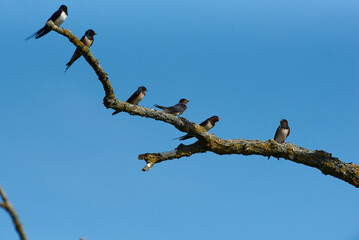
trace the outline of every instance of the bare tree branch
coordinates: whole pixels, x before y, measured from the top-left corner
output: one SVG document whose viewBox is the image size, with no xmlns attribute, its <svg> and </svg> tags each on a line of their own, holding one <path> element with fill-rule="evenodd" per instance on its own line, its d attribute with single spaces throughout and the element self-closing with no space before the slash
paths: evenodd
<svg viewBox="0 0 359 240">
<path fill-rule="evenodd" d="M 10 216 L 12 220 L 16 230 L 21 240 L 27 240 L 27 238 L 21 223 L 17 214 L 12 205 L 8 199 L 4 191 L 0 185 L 0 197 L 3 202 L 1 204 L 0 202 L 0 207 L 2 207 Z"/>
<path fill-rule="evenodd" d="M 140 154 L 137 159 L 144 160 L 147 162 L 146 166 L 141 170 L 144 171 L 148 171 L 155 164 L 159 163 L 163 161 L 182 158 L 183 157 L 188 157 L 196 153 L 203 153 L 207 151 L 207 149 L 198 141 L 193 144 L 189 145 L 186 145 L 180 144 L 175 150 L 161 153 L 150 153 Z"/>
<path fill-rule="evenodd" d="M 113 89 L 109 80 L 106 72 L 103 70 L 98 61 L 92 54 L 89 50 L 89 48 L 82 43 L 76 36 L 72 34 L 70 30 L 64 29 L 54 24 L 52 20 L 47 21 L 47 26 L 51 27 L 53 30 L 61 34 L 69 39 L 80 51 L 86 60 L 94 70 L 102 84 L 103 84 L 104 89 L 107 97 L 111 98 L 115 98 L 115 95 Z"/>
<path fill-rule="evenodd" d="M 197 153 L 203 153 L 209 151 L 221 155 L 229 154 L 252 155 L 273 156 L 277 158 L 282 158 L 319 169 L 323 174 L 332 176 L 343 180 L 356 187 L 359 187 L 359 166 L 352 163 L 345 163 L 340 161 L 329 153 L 319 150 L 313 151 L 299 147 L 291 143 L 279 144 L 273 140 L 266 141 L 238 139 L 226 140 L 221 139 L 209 133 L 202 127 L 195 123 L 189 122 L 187 119 L 175 116 L 152 109 L 139 106 L 120 101 L 116 98 L 110 82 L 105 71 L 100 66 L 96 58 L 94 58 L 89 49 L 68 30 L 63 29 L 53 24 L 50 20 L 47 25 L 60 34 L 68 38 L 75 46 L 79 48 L 84 57 L 94 70 L 98 76 L 102 84 L 105 91 L 104 105 L 108 108 L 143 117 L 150 118 L 168 123 L 172 125 L 182 132 L 189 133 L 197 138 L 198 142 L 187 146 L 182 144 L 172 151 L 160 153 L 147 153 L 139 155 L 138 158 L 147 162 L 146 166 L 141 170 L 147 171 L 155 164 L 164 161 L 187 156 Z"/>
<path fill-rule="evenodd" d="M 175 150 L 169 152 L 157 153 L 149 153 L 141 154 L 138 158 L 147 162 L 147 164 L 143 170 L 143 171 L 147 171 L 155 164 L 163 161 L 181 158 L 185 156 L 187 157 L 197 153 L 203 153 L 207 151 L 210 151 L 220 155 L 230 154 L 251 155 L 273 156 L 277 158 L 282 158 L 319 169 L 323 174 L 332 176 L 343 180 L 356 187 L 359 187 L 359 166 L 352 163 L 345 163 L 332 156 L 331 154 L 320 150 L 313 151 L 303 148 L 302 148 L 290 143 L 279 144 L 272 139 L 268 141 L 250 140 L 239 139 L 225 140 L 214 137 L 209 145 L 202 145 L 199 141 L 193 144 L 187 146 L 182 144 L 178 146 Z"/>
</svg>

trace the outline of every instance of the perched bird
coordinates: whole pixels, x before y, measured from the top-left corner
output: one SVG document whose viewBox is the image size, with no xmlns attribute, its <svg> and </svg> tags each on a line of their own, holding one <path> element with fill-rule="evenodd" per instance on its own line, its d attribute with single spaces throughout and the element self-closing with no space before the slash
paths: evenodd
<svg viewBox="0 0 359 240">
<path fill-rule="evenodd" d="M 61 5 L 59 9 L 48 19 L 48 21 L 51 20 L 53 21 L 55 25 L 60 26 L 65 20 L 68 17 L 67 6 L 63 5 Z M 30 38 L 35 37 L 35 39 L 37 39 L 45 35 L 52 30 L 52 29 L 45 24 L 45 26 L 36 32 L 25 39 L 25 40 L 29 40 Z"/>
<path fill-rule="evenodd" d="M 288 125 L 288 121 L 286 119 L 282 119 L 281 121 L 280 119 L 280 125 L 277 129 L 274 138 L 274 140 L 279 143 L 284 143 L 287 137 L 289 136 L 290 132 L 290 127 Z"/>
<path fill-rule="evenodd" d="M 287 137 L 289 136 L 290 132 L 290 128 L 286 119 L 282 119 L 281 121 L 280 119 L 280 125 L 277 129 L 274 138 L 274 140 L 279 143 L 284 143 Z M 268 160 L 270 157 L 269 155 Z"/>
<path fill-rule="evenodd" d="M 139 102 L 143 99 L 145 95 L 147 90 L 146 87 L 142 86 L 140 86 L 130 97 L 126 102 L 131 104 L 138 105 Z M 116 111 L 111 114 L 114 115 L 115 115 L 119 113 L 121 111 L 116 110 Z"/>
<path fill-rule="evenodd" d="M 86 31 L 84 36 L 81 39 L 81 41 L 85 46 L 90 47 L 93 43 L 94 39 L 94 35 L 96 35 L 96 33 L 91 29 L 90 29 Z M 77 48 L 74 53 L 70 61 L 66 64 L 66 68 L 65 73 L 73 63 L 82 55 L 80 52 L 79 48 Z"/>
<path fill-rule="evenodd" d="M 175 105 L 170 107 L 166 107 L 155 104 L 154 106 L 156 107 L 164 110 L 163 112 L 175 115 L 176 116 L 181 115 L 187 108 L 186 104 L 190 101 L 186 99 L 181 99 L 178 104 Z"/>
<path fill-rule="evenodd" d="M 204 127 L 207 131 L 208 131 L 214 127 L 216 122 L 220 121 L 219 120 L 218 116 L 213 116 L 200 123 L 200 126 Z M 182 136 L 178 138 L 176 138 L 174 139 L 184 140 L 194 137 L 193 135 L 189 134 Z"/>
</svg>

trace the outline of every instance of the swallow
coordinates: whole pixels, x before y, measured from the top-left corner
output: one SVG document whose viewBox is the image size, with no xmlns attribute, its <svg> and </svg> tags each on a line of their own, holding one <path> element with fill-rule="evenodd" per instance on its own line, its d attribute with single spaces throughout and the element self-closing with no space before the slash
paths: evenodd
<svg viewBox="0 0 359 240">
<path fill-rule="evenodd" d="M 143 99 L 145 95 L 147 90 L 146 87 L 142 86 L 141 86 L 129 97 L 126 102 L 131 104 L 138 105 L 139 102 Z M 119 113 L 121 111 L 116 110 L 116 111 L 111 114 L 114 115 L 115 115 Z"/>
<path fill-rule="evenodd" d="M 48 19 L 48 21 L 51 20 L 53 21 L 55 25 L 60 26 L 65 20 L 68 16 L 67 7 L 66 5 L 61 5 L 59 9 Z M 29 40 L 30 38 L 35 37 L 35 39 L 37 39 L 45 35 L 51 31 L 51 28 L 49 27 L 45 24 L 45 26 L 36 32 L 25 39 L 25 40 Z"/>
<path fill-rule="evenodd" d="M 275 134 L 274 139 L 277 143 L 284 143 L 287 137 L 289 136 L 290 132 L 290 128 L 286 119 L 282 119 L 281 121 L 280 119 L 280 125 L 277 129 Z M 269 155 L 268 160 L 270 157 Z"/>
<path fill-rule="evenodd" d="M 163 112 L 175 115 L 176 116 L 181 115 L 187 108 L 186 104 L 190 101 L 186 99 L 181 99 L 178 104 L 175 105 L 170 107 L 166 107 L 155 104 L 154 106 L 158 108 L 163 109 Z"/>
<path fill-rule="evenodd" d="M 219 121 L 219 117 L 217 116 L 213 116 L 200 123 L 200 126 L 204 127 L 202 128 L 206 128 L 204 129 L 208 131 L 211 129 L 215 126 L 215 123 Z M 182 141 L 183 140 L 189 139 L 195 136 L 192 136 L 194 135 L 188 134 L 183 136 L 174 139 L 178 139 Z"/>
<path fill-rule="evenodd" d="M 81 39 L 81 41 L 85 46 L 90 47 L 93 43 L 94 39 L 94 35 L 96 35 L 96 33 L 91 29 L 90 29 L 86 31 L 85 34 Z M 66 66 L 65 73 L 73 63 L 82 55 L 80 52 L 79 48 L 77 48 L 74 53 L 71 59 L 66 65 Z"/>
<path fill-rule="evenodd" d="M 280 119 L 280 125 L 277 129 L 274 138 L 274 140 L 279 143 L 284 143 L 287 137 L 289 136 L 290 132 L 290 127 L 288 125 L 288 121 L 286 119 L 282 119 L 281 121 Z"/>
</svg>

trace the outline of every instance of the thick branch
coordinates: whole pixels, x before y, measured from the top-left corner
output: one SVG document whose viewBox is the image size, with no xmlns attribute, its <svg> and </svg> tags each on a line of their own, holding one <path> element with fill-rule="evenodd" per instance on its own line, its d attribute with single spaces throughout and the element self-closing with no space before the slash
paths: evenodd
<svg viewBox="0 0 359 240">
<path fill-rule="evenodd" d="M 0 202 L 0 207 L 2 207 L 10 216 L 12 220 L 16 230 L 18 233 L 21 240 L 27 240 L 24 230 L 20 221 L 12 205 L 8 199 L 6 195 L 1 186 L 0 187 L 0 197 L 3 202 L 1 204 Z"/>
<path fill-rule="evenodd" d="M 172 125 L 182 132 L 190 133 L 200 141 L 189 146 L 181 145 L 173 151 L 162 153 L 148 153 L 139 155 L 139 159 L 144 159 L 147 163 L 143 170 L 148 170 L 156 163 L 167 160 L 189 156 L 195 153 L 201 153 L 210 151 L 220 155 L 229 154 L 253 155 L 272 156 L 278 158 L 282 158 L 316 168 L 320 170 L 326 175 L 330 175 L 343 180 L 351 184 L 356 187 L 359 187 L 359 166 L 352 163 L 344 163 L 331 156 L 331 154 L 323 151 L 312 151 L 289 143 L 279 144 L 272 140 L 270 141 L 248 140 L 241 139 L 225 140 L 219 138 L 209 133 L 202 127 L 183 118 L 178 118 L 172 115 L 168 114 L 152 109 L 130 104 L 117 100 L 106 73 L 100 66 L 87 47 L 82 44 L 69 30 L 65 30 L 49 21 L 47 25 L 57 32 L 68 38 L 74 45 L 80 49 L 85 58 L 95 71 L 103 85 L 106 95 L 104 99 L 104 105 L 108 108 L 129 113 L 131 115 L 135 115 L 150 118 L 168 123 Z"/>
<path fill-rule="evenodd" d="M 138 158 L 147 162 L 146 167 L 142 170 L 147 171 L 156 163 L 186 156 L 191 156 L 192 154 L 210 151 L 220 155 L 230 154 L 251 155 L 273 156 L 277 158 L 283 158 L 298 163 L 313 167 L 321 170 L 323 174 L 332 176 L 343 180 L 356 187 L 359 187 L 359 166 L 352 163 L 345 163 L 334 157 L 329 153 L 319 150 L 313 151 L 303 148 L 302 148 L 290 143 L 279 144 L 273 140 L 266 141 L 237 139 L 229 140 L 224 140 L 213 136 L 208 144 L 203 145 L 198 142 L 187 146 L 181 145 L 173 151 L 162 153 L 151 153 L 141 154 Z"/>
</svg>

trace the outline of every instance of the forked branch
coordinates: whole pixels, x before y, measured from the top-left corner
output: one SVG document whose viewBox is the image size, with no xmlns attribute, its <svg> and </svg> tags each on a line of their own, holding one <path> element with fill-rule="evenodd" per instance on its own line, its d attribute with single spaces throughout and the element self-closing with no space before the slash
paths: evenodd
<svg viewBox="0 0 359 240">
<path fill-rule="evenodd" d="M 146 161 L 146 165 L 142 170 L 147 171 L 155 164 L 163 161 L 190 156 L 196 153 L 203 153 L 209 151 L 221 155 L 229 154 L 252 155 L 273 156 L 277 158 L 282 158 L 319 169 L 323 174 L 332 176 L 343 180 L 356 187 L 359 187 L 359 166 L 352 163 L 345 163 L 334 157 L 329 153 L 319 150 L 313 151 L 299 147 L 291 143 L 279 144 L 273 140 L 266 141 L 238 139 L 226 140 L 221 139 L 209 133 L 202 127 L 195 123 L 190 122 L 184 118 L 178 118 L 172 115 L 152 109 L 130 104 L 119 100 L 116 98 L 110 82 L 105 71 L 100 66 L 98 60 L 94 57 L 86 46 L 68 30 L 63 29 L 53 24 L 50 20 L 47 25 L 60 34 L 68 38 L 81 52 L 86 60 L 93 68 L 102 84 L 105 91 L 104 104 L 107 108 L 112 108 L 112 109 L 143 117 L 150 118 L 168 123 L 172 125 L 182 132 L 190 133 L 199 140 L 195 143 L 187 146 L 182 144 L 172 151 L 160 153 L 148 153 L 139 155 L 138 158 Z"/>
</svg>

